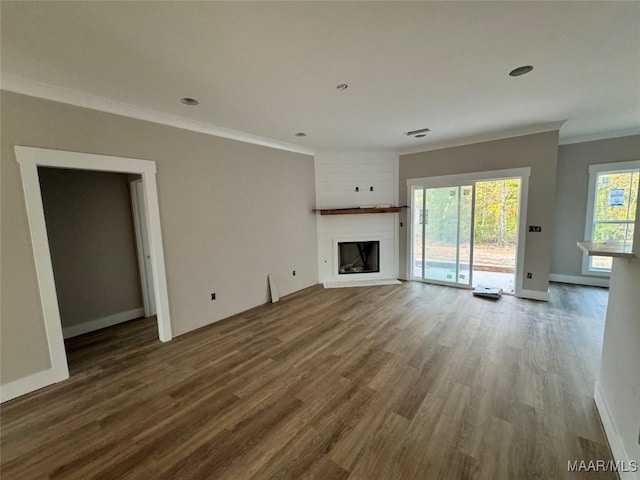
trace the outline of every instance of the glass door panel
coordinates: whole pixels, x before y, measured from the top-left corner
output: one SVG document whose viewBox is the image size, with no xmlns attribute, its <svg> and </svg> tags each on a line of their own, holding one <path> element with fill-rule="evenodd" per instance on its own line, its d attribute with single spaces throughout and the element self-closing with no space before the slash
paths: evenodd
<svg viewBox="0 0 640 480">
<path fill-rule="evenodd" d="M 411 247 L 413 252 L 411 269 L 413 278 L 419 279 L 423 279 L 424 255 L 423 257 L 424 245 L 424 225 L 423 221 L 424 211 L 424 187 L 413 187 L 412 198 L 413 202 L 412 219 L 412 229 L 413 235 Z"/>
<path fill-rule="evenodd" d="M 472 259 L 473 243 L 472 244 L 473 225 L 474 187 L 471 185 L 459 186 L 459 228 L 458 251 L 458 268 L 457 283 L 463 285 L 471 286 Z"/>
<path fill-rule="evenodd" d="M 444 187 L 440 188 L 425 188 L 424 240 L 425 250 L 425 260 L 424 279 L 441 282 L 456 283 L 457 275 L 457 258 L 459 206 L 458 187 Z"/>
<path fill-rule="evenodd" d="M 473 185 L 432 188 L 425 188 L 424 195 L 423 244 L 424 260 L 423 279 L 427 281 L 441 282 L 465 286 L 471 286 L 471 272 L 473 193 Z"/>
</svg>

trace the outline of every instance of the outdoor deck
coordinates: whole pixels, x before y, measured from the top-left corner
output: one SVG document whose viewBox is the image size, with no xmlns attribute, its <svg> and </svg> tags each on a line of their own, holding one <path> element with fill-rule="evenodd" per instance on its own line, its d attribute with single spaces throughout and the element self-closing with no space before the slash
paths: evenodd
<svg viewBox="0 0 640 480">
<path fill-rule="evenodd" d="M 499 287 L 506 293 L 514 293 L 516 252 L 515 244 L 503 247 L 491 245 L 475 245 L 474 252 L 472 286 L 483 285 Z M 448 246 L 436 246 L 428 248 L 428 255 L 426 260 L 429 279 L 440 282 L 456 282 L 452 274 L 452 270 L 455 263 L 455 248 Z M 421 248 L 417 252 L 414 268 L 414 274 L 417 278 L 422 276 L 422 270 Z M 460 253 L 461 258 L 469 258 L 469 246 L 461 246 Z M 461 266 L 461 275 L 469 275 L 468 264 Z"/>
</svg>

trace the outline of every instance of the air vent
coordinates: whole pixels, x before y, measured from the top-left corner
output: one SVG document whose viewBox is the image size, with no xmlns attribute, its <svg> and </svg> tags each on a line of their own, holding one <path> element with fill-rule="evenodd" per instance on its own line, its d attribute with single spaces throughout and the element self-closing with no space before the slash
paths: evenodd
<svg viewBox="0 0 640 480">
<path fill-rule="evenodd" d="M 180 99 L 180 102 L 188 106 L 195 106 L 199 105 L 199 101 L 193 98 L 187 97 L 185 97 Z"/>
<path fill-rule="evenodd" d="M 406 132 L 405 135 L 410 136 L 418 135 L 419 134 L 423 134 L 427 132 L 431 132 L 429 128 L 424 128 L 422 129 Z"/>
<path fill-rule="evenodd" d="M 532 71 L 533 70 L 533 66 L 527 65 L 525 66 L 521 66 L 516 68 L 509 72 L 509 75 L 513 77 L 521 76 L 526 74 Z"/>
</svg>

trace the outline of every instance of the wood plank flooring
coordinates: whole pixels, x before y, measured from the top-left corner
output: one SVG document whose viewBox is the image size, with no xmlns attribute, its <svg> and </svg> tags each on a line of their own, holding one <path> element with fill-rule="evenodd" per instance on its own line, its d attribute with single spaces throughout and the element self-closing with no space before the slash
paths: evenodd
<svg viewBox="0 0 640 480">
<path fill-rule="evenodd" d="M 567 461 L 612 459 L 592 398 L 595 376 L 599 364 L 607 290 L 555 284 L 549 304 L 504 297 L 498 302 L 473 297 L 469 291 L 416 283 L 398 285 L 324 290 L 320 285 L 295 294 L 276 304 L 263 306 L 162 344 L 158 341 L 154 319 L 131 322 L 67 341 L 71 379 L 4 404 L 1 408 L 1 479 L 315 479 L 384 480 L 439 479 L 616 479 L 613 473 L 567 473 Z"/>
</svg>

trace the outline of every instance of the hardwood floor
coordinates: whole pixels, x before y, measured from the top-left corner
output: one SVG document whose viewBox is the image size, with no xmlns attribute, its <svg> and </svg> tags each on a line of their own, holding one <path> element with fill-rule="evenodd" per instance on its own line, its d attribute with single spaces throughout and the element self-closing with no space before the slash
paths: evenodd
<svg viewBox="0 0 640 480">
<path fill-rule="evenodd" d="M 504 297 L 498 302 L 473 297 L 469 291 L 416 283 L 399 285 L 325 290 L 315 286 L 273 305 L 265 305 L 163 344 L 158 341 L 153 319 L 131 322 L 68 341 L 71 379 L 2 405 L 1 479 L 56 479 L 385 479 L 616 479 L 613 473 L 568 473 L 568 460 L 611 460 L 611 455 L 591 396 L 600 356 L 607 292 L 603 289 L 554 285 L 549 304 Z"/>
</svg>

